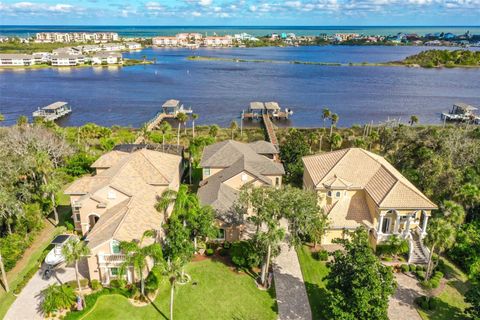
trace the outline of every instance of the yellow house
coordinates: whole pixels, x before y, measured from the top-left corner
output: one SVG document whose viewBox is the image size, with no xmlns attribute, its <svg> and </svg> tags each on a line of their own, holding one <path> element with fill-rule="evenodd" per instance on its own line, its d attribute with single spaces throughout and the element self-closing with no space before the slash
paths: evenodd
<svg viewBox="0 0 480 320">
<path fill-rule="evenodd" d="M 158 198 L 167 189 L 178 190 L 183 169 L 181 156 L 145 149 L 126 151 L 112 151 L 100 157 L 92 166 L 96 171 L 95 175 L 80 178 L 70 185 L 65 192 L 70 198 L 75 229 L 84 236 L 91 250 L 91 254 L 88 258 L 89 280 L 96 279 L 107 285 L 112 279 L 117 277 L 120 265 L 124 262 L 124 256 L 119 249 L 119 241 L 139 241 L 146 230 L 155 230 L 158 238 L 162 236 L 162 224 L 166 218 L 154 208 Z M 127 270 L 126 275 L 129 281 L 133 280 L 134 274 L 133 270 Z M 154 239 L 148 239 L 145 244 L 151 243 Z"/>
<path fill-rule="evenodd" d="M 278 151 L 274 145 L 265 141 L 259 141 L 247 144 L 230 140 L 207 146 L 204 150 L 200 164 L 202 168 L 202 180 L 197 194 L 201 203 L 205 205 L 210 205 L 217 211 L 217 219 L 220 225 L 221 236 L 218 240 L 235 241 L 243 237 L 245 232 L 245 221 L 240 221 L 234 211 L 233 207 L 243 186 L 247 184 L 255 186 L 270 186 L 281 187 L 284 170 L 283 165 L 277 161 Z"/>
<path fill-rule="evenodd" d="M 315 155 L 303 157 L 304 170 L 303 183 L 304 188 L 314 190 L 318 193 L 319 202 L 329 219 L 329 226 L 321 244 L 331 244 L 333 239 L 345 237 L 345 231 L 353 230 L 360 226 L 366 227 L 369 231 L 371 244 L 375 246 L 393 235 L 397 235 L 409 241 L 411 262 L 420 263 L 424 262 L 427 253 L 422 243 L 421 239 L 426 235 L 428 220 L 432 210 L 437 209 L 436 205 L 431 201 L 387 161 L 382 157 L 371 152 L 358 148 L 351 148 Z"/>
</svg>

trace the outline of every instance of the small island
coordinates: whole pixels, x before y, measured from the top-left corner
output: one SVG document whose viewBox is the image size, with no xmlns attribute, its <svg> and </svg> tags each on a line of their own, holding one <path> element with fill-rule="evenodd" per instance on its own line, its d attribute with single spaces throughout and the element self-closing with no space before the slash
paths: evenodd
<svg viewBox="0 0 480 320">
<path fill-rule="evenodd" d="M 314 65 L 323 66 L 387 66 L 391 67 L 398 66 L 412 67 L 433 68 L 438 68 L 445 67 L 449 68 L 460 67 L 464 68 L 473 67 L 480 67 L 480 51 L 460 50 L 427 50 L 415 55 L 409 56 L 403 60 L 398 61 L 371 63 L 366 62 L 356 63 L 339 63 L 331 62 L 309 61 L 287 60 L 247 59 L 233 57 L 229 58 L 206 56 L 190 56 L 186 59 L 193 61 L 210 61 L 231 62 L 240 63 L 238 62 L 261 63 L 292 64 Z"/>
</svg>

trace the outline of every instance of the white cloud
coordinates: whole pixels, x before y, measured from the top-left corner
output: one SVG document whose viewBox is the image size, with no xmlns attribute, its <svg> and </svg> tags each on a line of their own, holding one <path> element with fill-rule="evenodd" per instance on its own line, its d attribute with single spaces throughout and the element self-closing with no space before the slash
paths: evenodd
<svg viewBox="0 0 480 320">
<path fill-rule="evenodd" d="M 213 1 L 211 0 L 200 0 L 198 1 L 199 5 L 204 6 L 209 6 L 211 5 Z"/>
<path fill-rule="evenodd" d="M 194 17 L 198 17 L 202 16 L 202 13 L 197 11 L 193 11 L 191 15 Z"/>
<path fill-rule="evenodd" d="M 147 10 L 154 11 L 159 11 L 164 9 L 164 7 L 158 2 L 152 1 L 145 3 L 145 7 Z"/>
</svg>

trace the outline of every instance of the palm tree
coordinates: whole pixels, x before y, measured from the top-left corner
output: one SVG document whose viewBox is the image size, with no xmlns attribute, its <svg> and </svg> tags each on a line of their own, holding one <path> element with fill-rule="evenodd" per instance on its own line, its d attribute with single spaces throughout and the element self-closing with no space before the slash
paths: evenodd
<svg viewBox="0 0 480 320">
<path fill-rule="evenodd" d="M 81 295 L 82 288 L 81 287 L 78 268 L 78 262 L 81 258 L 86 256 L 90 254 L 90 250 L 88 246 L 84 242 L 77 239 L 71 238 L 67 242 L 62 248 L 62 254 L 65 258 L 65 261 L 70 264 L 70 263 L 74 263 L 75 267 L 75 272 L 77 284 L 78 289 Z"/>
<path fill-rule="evenodd" d="M 414 115 L 413 115 L 410 117 L 409 124 L 412 126 L 417 123 L 419 122 L 419 120 L 418 116 Z"/>
<path fill-rule="evenodd" d="M 217 125 L 211 125 L 209 129 L 209 135 L 213 136 L 215 139 L 215 141 L 219 130 L 219 126 Z"/>
<path fill-rule="evenodd" d="M 28 123 L 28 118 L 26 116 L 22 115 L 17 119 L 17 126 L 22 127 L 26 126 Z"/>
<path fill-rule="evenodd" d="M 162 147 L 164 151 L 165 140 L 165 136 L 170 132 L 172 128 L 170 124 L 168 122 L 164 121 L 160 123 L 159 129 L 162 134 Z"/>
<path fill-rule="evenodd" d="M 183 268 L 184 262 L 179 258 L 177 258 L 172 261 L 167 261 L 163 266 L 163 270 L 165 275 L 167 275 L 171 286 L 170 297 L 170 320 L 173 320 L 174 292 L 175 290 L 175 285 L 177 281 L 177 279 L 181 278 L 183 273 Z"/>
<path fill-rule="evenodd" d="M 434 253 L 439 255 L 454 244 L 455 236 L 455 230 L 453 226 L 446 220 L 442 218 L 438 217 L 431 220 L 429 224 L 429 230 L 426 237 L 424 239 L 425 244 L 430 247 L 430 254 L 428 258 L 427 270 L 426 271 L 425 280 L 428 280 L 432 274 L 433 269 L 437 266 L 433 266 L 433 257 Z"/>
<path fill-rule="evenodd" d="M 188 119 L 188 116 L 184 113 L 178 113 L 177 116 L 178 125 L 177 138 L 177 145 L 181 144 L 180 143 L 180 132 L 181 124 L 185 124 Z"/>
<path fill-rule="evenodd" d="M 133 241 L 129 242 L 125 241 L 120 242 L 120 249 L 126 254 L 126 259 L 124 263 L 124 267 L 133 266 L 134 270 L 139 274 L 141 285 L 141 293 L 143 297 L 145 294 L 145 288 L 143 272 L 147 264 L 146 260 L 149 256 L 154 259 L 155 263 L 159 263 L 162 258 L 162 250 L 160 244 L 156 243 L 143 247 L 142 248 L 142 243 L 145 237 L 152 237 L 156 234 L 151 230 L 147 230 L 144 234 L 139 242 Z"/>
<path fill-rule="evenodd" d="M 333 130 L 333 128 L 339 120 L 339 118 L 338 114 L 334 113 L 332 114 L 331 114 L 330 118 L 331 122 L 330 131 L 330 136 L 332 136 Z"/>
<path fill-rule="evenodd" d="M 330 138 L 330 142 L 331 150 L 340 148 L 342 144 L 343 140 L 343 139 L 340 134 L 336 133 L 334 133 Z"/>
<path fill-rule="evenodd" d="M 198 119 L 199 115 L 197 114 L 192 114 L 192 136 L 194 139 L 195 135 L 195 120 Z"/>
<path fill-rule="evenodd" d="M 146 123 L 141 127 L 140 132 L 141 136 L 144 142 L 146 143 L 148 138 L 150 134 L 148 127 L 148 124 Z"/>
<path fill-rule="evenodd" d="M 323 108 L 322 112 L 323 126 L 325 129 L 325 124 L 326 120 L 330 118 L 331 114 L 331 111 L 326 107 L 324 108 Z"/>
<path fill-rule="evenodd" d="M 230 122 L 230 127 L 229 127 L 231 130 L 231 139 L 234 140 L 234 134 L 237 129 L 238 129 L 238 125 L 236 121 L 234 120 L 232 120 L 231 124 Z"/>
<path fill-rule="evenodd" d="M 41 308 L 44 314 L 48 317 L 54 312 L 61 310 L 68 309 L 75 303 L 76 298 L 75 294 L 74 289 L 67 285 L 52 284 L 40 292 L 43 299 L 42 298 Z"/>
<path fill-rule="evenodd" d="M 9 290 L 9 287 L 4 266 L 2 256 L 0 251 L 0 271 L 2 274 L 2 281 L 4 285 L 5 289 L 5 290 L 8 294 Z"/>
</svg>

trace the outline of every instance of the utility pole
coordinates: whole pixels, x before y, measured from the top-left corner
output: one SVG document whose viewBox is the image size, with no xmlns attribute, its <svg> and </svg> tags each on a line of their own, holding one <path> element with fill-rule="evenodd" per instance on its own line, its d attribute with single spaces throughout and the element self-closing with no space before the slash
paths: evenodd
<svg viewBox="0 0 480 320">
<path fill-rule="evenodd" d="M 5 289 L 6 292 L 9 292 L 9 287 L 6 275 L 2 258 L 1 253 L 0 254 L 0 271 L 2 274 L 2 279 Z"/>
</svg>

